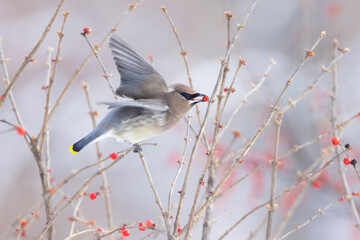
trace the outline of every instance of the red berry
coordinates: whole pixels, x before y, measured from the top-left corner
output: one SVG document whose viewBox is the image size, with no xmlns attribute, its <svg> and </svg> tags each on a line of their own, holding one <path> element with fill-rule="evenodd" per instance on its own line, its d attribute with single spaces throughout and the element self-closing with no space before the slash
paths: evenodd
<svg viewBox="0 0 360 240">
<path fill-rule="evenodd" d="M 97 231 L 100 232 L 103 230 L 100 228 L 98 228 Z"/>
<path fill-rule="evenodd" d="M 24 227 L 28 225 L 30 223 L 26 220 L 22 220 L 21 222 L 21 226 Z"/>
<path fill-rule="evenodd" d="M 241 133 L 239 131 L 235 130 L 233 131 L 232 132 L 235 138 L 240 138 L 241 137 Z"/>
<path fill-rule="evenodd" d="M 89 196 L 91 200 L 95 200 L 97 197 L 97 193 L 94 192 L 89 195 Z"/>
<path fill-rule="evenodd" d="M 322 184 L 320 181 L 315 181 L 311 184 L 313 184 L 314 188 L 318 189 L 321 188 Z"/>
<path fill-rule="evenodd" d="M 347 157 L 346 156 L 343 160 L 343 162 L 346 166 L 347 165 L 351 164 L 351 160 Z"/>
<path fill-rule="evenodd" d="M 146 226 L 151 227 L 155 224 L 150 220 L 147 220 L 146 222 Z"/>
<path fill-rule="evenodd" d="M 208 102 L 209 101 L 209 97 L 208 96 L 204 96 L 202 99 L 202 101 Z"/>
<path fill-rule="evenodd" d="M 310 51 L 308 52 L 308 56 L 314 56 L 314 52 Z"/>
<path fill-rule="evenodd" d="M 4 98 L 3 94 L 0 98 L 2 101 Z"/>
<path fill-rule="evenodd" d="M 128 229 L 124 229 L 126 230 L 122 231 L 123 236 L 126 237 L 130 236 L 130 231 Z"/>
<path fill-rule="evenodd" d="M 84 27 L 83 32 L 83 33 L 88 35 L 91 34 L 92 30 L 92 29 L 88 27 Z"/>
<path fill-rule="evenodd" d="M 247 64 L 247 62 L 245 61 L 243 61 L 243 65 L 246 66 Z"/>
<path fill-rule="evenodd" d="M 118 158 L 118 154 L 115 152 L 113 153 L 112 153 L 109 155 L 111 159 L 116 160 Z"/>
<path fill-rule="evenodd" d="M 335 146 L 340 144 L 340 138 L 336 137 L 335 137 L 331 139 L 332 144 Z"/>
<path fill-rule="evenodd" d="M 16 129 L 18 134 L 22 136 L 26 135 L 26 133 L 27 133 L 25 128 L 21 126 L 15 126 Z"/>
<path fill-rule="evenodd" d="M 21 234 L 22 236 L 26 236 L 27 232 L 26 233 L 26 229 L 23 229 Z"/>
<path fill-rule="evenodd" d="M 223 91 L 226 93 L 229 89 L 228 87 L 225 87 Z"/>
<path fill-rule="evenodd" d="M 145 226 L 145 224 L 141 222 L 140 221 L 139 225 L 139 229 L 140 231 L 144 231 L 147 229 L 145 228 L 140 228 L 141 227 Z"/>
</svg>

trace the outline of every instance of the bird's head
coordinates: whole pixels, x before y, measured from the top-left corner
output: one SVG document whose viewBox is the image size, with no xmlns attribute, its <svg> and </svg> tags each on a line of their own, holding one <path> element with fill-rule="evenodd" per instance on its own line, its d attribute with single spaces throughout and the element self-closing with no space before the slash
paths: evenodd
<svg viewBox="0 0 360 240">
<path fill-rule="evenodd" d="M 209 97 L 204 94 L 199 93 L 191 88 L 183 84 L 174 84 L 176 85 L 172 85 L 171 87 L 175 93 L 181 97 L 180 99 L 182 100 L 181 103 L 187 105 L 191 107 L 198 103 L 203 102 L 207 102 L 209 101 Z"/>
</svg>

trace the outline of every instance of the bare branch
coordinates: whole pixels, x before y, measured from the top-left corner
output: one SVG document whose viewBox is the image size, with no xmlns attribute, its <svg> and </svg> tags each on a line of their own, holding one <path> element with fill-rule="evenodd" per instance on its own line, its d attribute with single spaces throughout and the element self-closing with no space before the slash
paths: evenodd
<svg viewBox="0 0 360 240">
<path fill-rule="evenodd" d="M 60 1 L 55 11 L 55 12 L 50 21 L 46 27 L 41 37 L 35 46 L 25 58 L 24 62 L 22 64 L 18 70 L 5 91 L 2 95 L 4 99 L 0 101 L 0 111 L 11 89 L 25 68 L 39 48 L 40 47 L 51 28 L 61 8 L 65 1 L 66 0 L 60 0 Z"/>
</svg>

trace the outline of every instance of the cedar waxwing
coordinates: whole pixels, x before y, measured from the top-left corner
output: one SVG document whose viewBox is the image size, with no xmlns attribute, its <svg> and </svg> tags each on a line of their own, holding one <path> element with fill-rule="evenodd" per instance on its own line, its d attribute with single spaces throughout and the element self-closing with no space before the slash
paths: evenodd
<svg viewBox="0 0 360 240">
<path fill-rule="evenodd" d="M 71 146 L 70 150 L 74 155 L 90 143 L 98 141 L 108 137 L 113 137 L 118 140 L 135 146 L 134 152 L 142 149 L 136 144 L 148 138 L 153 137 L 167 130 L 172 127 L 189 111 L 191 107 L 200 102 L 209 101 L 207 96 L 199 93 L 187 86 L 182 84 L 175 84 L 170 92 L 166 83 L 162 76 L 148 63 L 141 57 L 127 44 L 118 37 L 114 35 L 109 39 L 109 46 L 118 70 L 120 74 L 120 85 L 115 92 L 120 98 L 120 102 L 106 103 L 112 109 L 96 127 L 86 136 Z"/>
</svg>

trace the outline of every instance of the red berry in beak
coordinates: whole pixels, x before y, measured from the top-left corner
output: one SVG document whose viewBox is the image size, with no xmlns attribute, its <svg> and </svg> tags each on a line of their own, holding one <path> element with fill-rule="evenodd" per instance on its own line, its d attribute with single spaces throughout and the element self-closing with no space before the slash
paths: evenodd
<svg viewBox="0 0 360 240">
<path fill-rule="evenodd" d="M 208 96 L 204 96 L 202 99 L 202 101 L 208 102 L 209 101 L 209 97 Z"/>
</svg>

